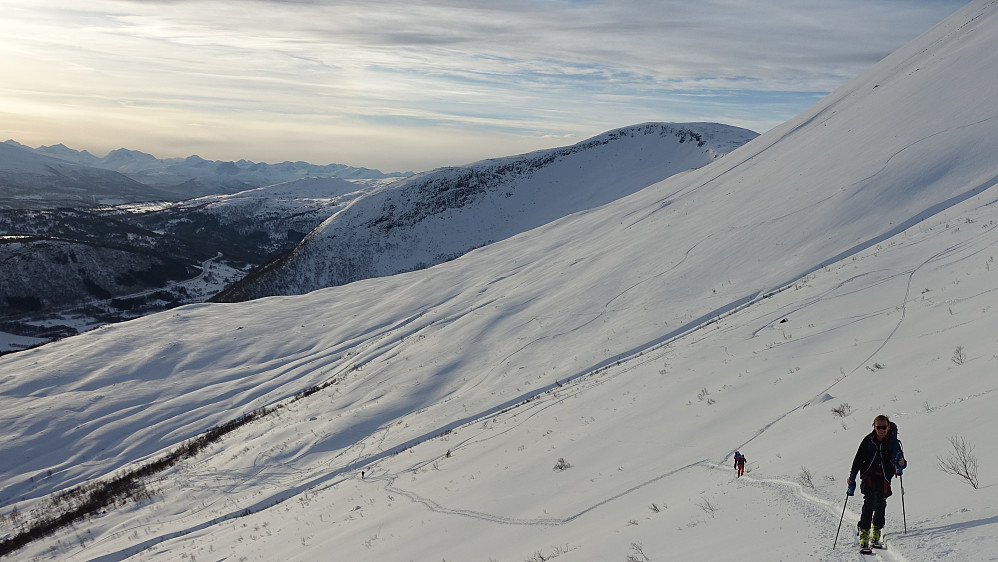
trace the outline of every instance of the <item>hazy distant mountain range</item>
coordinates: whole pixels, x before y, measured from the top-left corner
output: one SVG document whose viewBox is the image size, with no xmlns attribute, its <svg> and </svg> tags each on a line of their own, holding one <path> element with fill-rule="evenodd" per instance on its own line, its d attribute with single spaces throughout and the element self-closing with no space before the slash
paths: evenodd
<svg viewBox="0 0 998 562">
<path fill-rule="evenodd" d="M 0 208 L 48 208 L 108 205 L 156 200 L 175 201 L 214 194 L 232 193 L 307 177 L 324 177 L 348 179 L 377 179 L 412 176 L 412 172 L 383 173 L 379 171 L 340 164 L 317 165 L 299 161 L 271 164 L 248 161 L 211 161 L 198 157 L 161 159 L 149 154 L 124 148 L 112 151 L 102 158 L 58 144 L 33 149 L 11 139 L 0 144 Z"/>
</svg>

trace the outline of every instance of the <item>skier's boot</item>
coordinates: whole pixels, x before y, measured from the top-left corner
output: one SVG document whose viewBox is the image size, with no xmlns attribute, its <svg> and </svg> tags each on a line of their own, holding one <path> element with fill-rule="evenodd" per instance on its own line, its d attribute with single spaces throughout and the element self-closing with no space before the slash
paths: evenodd
<svg viewBox="0 0 998 562">
<path fill-rule="evenodd" d="M 870 529 L 860 529 L 860 545 L 861 549 L 868 549 L 870 546 Z"/>
<path fill-rule="evenodd" d="M 870 546 L 874 548 L 883 548 L 883 545 L 881 541 L 881 528 L 876 526 L 872 526 L 872 531 L 870 535 Z"/>
</svg>

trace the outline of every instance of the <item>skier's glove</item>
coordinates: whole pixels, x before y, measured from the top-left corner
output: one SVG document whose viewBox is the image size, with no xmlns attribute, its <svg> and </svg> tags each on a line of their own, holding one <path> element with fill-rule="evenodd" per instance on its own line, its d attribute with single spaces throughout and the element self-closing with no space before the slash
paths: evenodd
<svg viewBox="0 0 998 562">
<path fill-rule="evenodd" d="M 896 475 L 901 476 L 905 468 L 907 468 L 907 463 L 903 456 L 902 452 L 898 452 L 895 459 L 892 460 Z"/>
<path fill-rule="evenodd" d="M 851 473 L 847 480 L 847 496 L 853 496 L 855 492 L 856 487 L 856 483 L 853 475 Z"/>
</svg>

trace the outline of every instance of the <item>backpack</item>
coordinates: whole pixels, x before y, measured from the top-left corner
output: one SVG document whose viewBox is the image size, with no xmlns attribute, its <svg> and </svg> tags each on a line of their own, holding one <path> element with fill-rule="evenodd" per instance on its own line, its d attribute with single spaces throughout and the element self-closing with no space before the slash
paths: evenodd
<svg viewBox="0 0 998 562">
<path fill-rule="evenodd" d="M 895 470 L 898 475 L 902 474 L 902 469 L 897 465 L 897 461 L 903 456 L 903 450 L 902 445 L 898 437 L 899 432 L 898 427 L 894 422 L 890 422 L 890 427 L 888 431 L 887 448 L 891 464 L 894 466 Z"/>
</svg>

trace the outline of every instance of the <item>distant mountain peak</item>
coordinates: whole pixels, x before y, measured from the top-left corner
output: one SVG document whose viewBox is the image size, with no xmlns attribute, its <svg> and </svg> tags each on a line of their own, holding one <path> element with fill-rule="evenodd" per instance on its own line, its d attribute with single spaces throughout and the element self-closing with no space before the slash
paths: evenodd
<svg viewBox="0 0 998 562">
<path fill-rule="evenodd" d="M 376 170 L 339 164 L 316 165 L 301 161 L 286 161 L 279 164 L 258 163 L 244 159 L 233 161 L 208 160 L 197 155 L 180 158 L 161 159 L 149 153 L 127 148 L 118 148 L 99 158 L 86 151 L 73 150 L 60 143 L 33 149 L 12 139 L 2 143 L 5 148 L 24 151 L 15 156 L 10 152 L 0 162 L 0 175 L 7 173 L 6 180 L 12 188 L 19 188 L 19 182 L 29 182 L 21 187 L 32 189 L 45 186 L 43 178 L 53 171 L 40 168 L 39 158 L 50 158 L 46 165 L 57 167 L 64 164 L 80 165 L 104 172 L 116 172 L 131 180 L 131 186 L 118 196 L 107 192 L 90 193 L 86 185 L 74 187 L 69 199 L 54 192 L 50 192 L 52 203 L 46 203 L 46 197 L 21 197 L 16 201 L 5 202 L 0 198 L 0 207 L 7 206 L 19 207 L 25 205 L 44 208 L 54 205 L 85 206 L 159 200 L 175 201 L 215 194 L 231 194 L 254 188 L 279 184 L 308 177 L 340 178 L 352 180 L 380 179 L 412 176 L 412 172 L 386 174 Z M 8 172 L 26 167 L 30 161 L 31 174 L 42 174 L 29 178 L 14 179 Z M 145 189 L 132 189 L 137 185 L 145 185 Z"/>
</svg>

